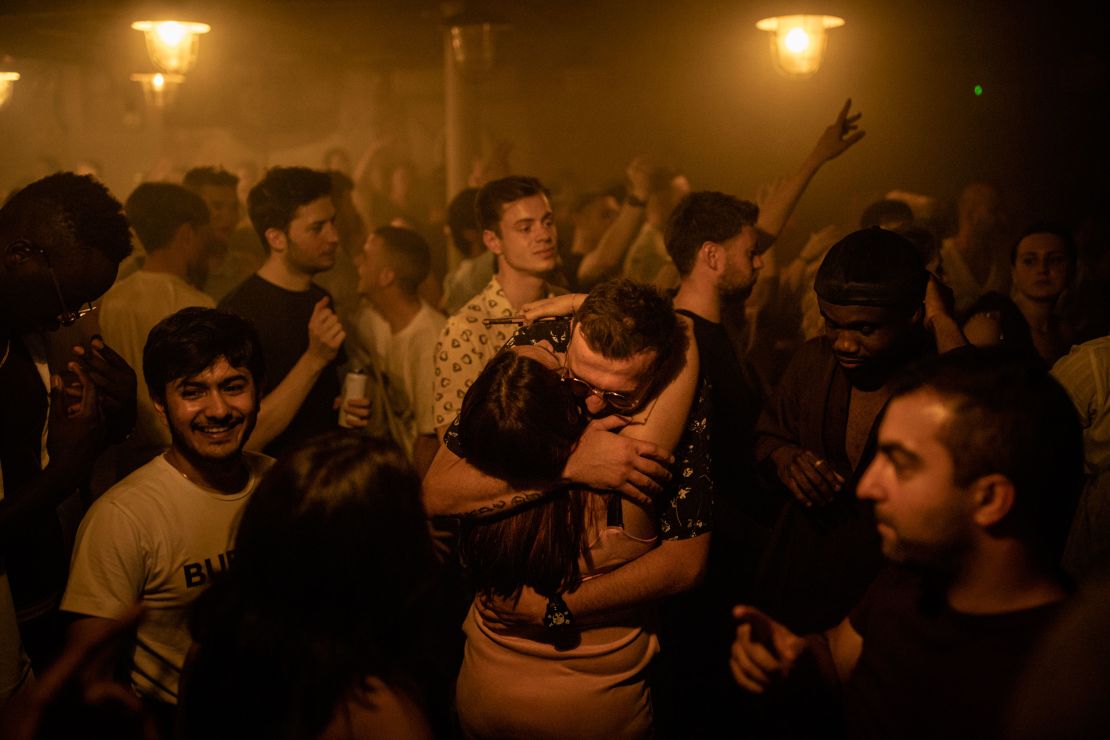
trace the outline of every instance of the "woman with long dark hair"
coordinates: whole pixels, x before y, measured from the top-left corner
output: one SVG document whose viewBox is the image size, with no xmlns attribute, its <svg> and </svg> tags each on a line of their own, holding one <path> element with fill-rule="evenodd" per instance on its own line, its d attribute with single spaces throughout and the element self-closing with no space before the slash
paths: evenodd
<svg viewBox="0 0 1110 740">
<path fill-rule="evenodd" d="M 279 462 L 260 485 L 243 512 L 230 571 L 199 598 L 190 624 L 197 647 L 187 667 L 182 699 L 183 730 L 186 738 L 299 738 L 430 737 L 428 706 L 447 703 L 435 696 L 437 636 L 451 631 L 433 623 L 439 570 L 420 501 L 420 480 L 396 447 L 360 437 L 336 434 L 316 439 Z"/>
<path fill-rule="evenodd" d="M 643 737 L 652 733 L 652 713 L 645 671 L 658 650 L 649 609 L 630 609 L 579 628 L 556 640 L 528 633 L 506 634 L 492 629 L 473 605 L 463 625 L 467 641 L 455 699 L 463 732 L 470 737 Z M 464 534 L 459 553 L 478 597 L 514 598 L 527 586 L 549 599 L 576 589 L 584 581 L 624 565 L 652 549 L 658 541 L 655 514 L 616 494 L 568 486 L 499 518 L 483 520 Z M 484 370 L 464 399 L 458 427 L 467 461 L 486 474 L 510 481 L 521 491 L 538 481 L 558 479 L 589 419 L 567 382 L 559 357 L 537 345 L 502 351 Z M 696 354 L 675 381 L 641 409 L 625 432 L 673 448 L 683 427 L 696 382 Z"/>
</svg>

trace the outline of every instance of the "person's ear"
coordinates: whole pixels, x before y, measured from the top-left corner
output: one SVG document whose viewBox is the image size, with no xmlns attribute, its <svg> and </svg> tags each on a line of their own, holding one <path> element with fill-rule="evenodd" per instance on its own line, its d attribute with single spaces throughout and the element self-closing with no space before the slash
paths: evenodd
<svg viewBox="0 0 1110 740">
<path fill-rule="evenodd" d="M 286 233 L 280 229 L 272 227 L 265 231 L 265 236 L 271 252 L 284 253 L 288 247 L 288 237 Z"/>
<path fill-rule="evenodd" d="M 724 258 L 724 252 L 720 245 L 711 241 L 707 241 L 702 244 L 699 250 L 701 257 L 705 262 L 706 266 L 715 272 L 719 270 L 723 266 Z"/>
<path fill-rule="evenodd" d="M 169 428 L 169 424 L 166 412 L 164 399 L 159 399 L 151 397 L 151 401 L 161 423 L 167 428 Z"/>
<path fill-rule="evenodd" d="M 386 267 L 379 270 L 378 281 L 379 286 L 383 288 L 387 288 L 395 282 L 396 278 L 396 271 L 391 267 Z"/>
<path fill-rule="evenodd" d="M 1012 481 L 1003 474 L 989 474 L 978 479 L 971 485 L 971 492 L 973 499 L 973 520 L 979 526 L 985 528 L 995 526 L 1005 518 L 1014 507 L 1016 493 Z"/>
<path fill-rule="evenodd" d="M 501 255 L 502 251 L 501 240 L 497 233 L 492 230 L 487 229 L 482 232 L 482 238 L 483 242 L 489 251 L 496 255 Z"/>
</svg>

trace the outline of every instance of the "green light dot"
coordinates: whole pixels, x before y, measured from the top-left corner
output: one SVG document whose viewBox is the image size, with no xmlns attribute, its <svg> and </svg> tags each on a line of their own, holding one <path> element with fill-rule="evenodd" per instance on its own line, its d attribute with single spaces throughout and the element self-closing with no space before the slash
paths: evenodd
<svg viewBox="0 0 1110 740">
<path fill-rule="evenodd" d="M 974 86 L 973 91 L 976 97 L 977 96 L 981 96 L 983 93 L 983 88 L 982 86 L 978 84 Z"/>
</svg>

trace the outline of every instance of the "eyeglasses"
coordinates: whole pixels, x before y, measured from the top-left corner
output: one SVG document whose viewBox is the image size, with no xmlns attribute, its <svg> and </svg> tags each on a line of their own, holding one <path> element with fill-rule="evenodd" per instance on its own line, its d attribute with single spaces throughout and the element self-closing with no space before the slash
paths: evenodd
<svg viewBox="0 0 1110 740">
<path fill-rule="evenodd" d="M 575 375 L 565 364 L 560 371 L 560 378 L 570 391 L 573 396 L 583 403 L 591 396 L 595 396 L 614 410 L 620 412 L 628 412 L 634 410 L 639 404 L 638 395 L 598 389 L 591 384 Z"/>
<path fill-rule="evenodd" d="M 77 322 L 80 318 L 92 312 L 95 308 L 90 301 L 81 305 L 74 311 L 69 310 L 65 300 L 55 271 L 48 253 L 40 246 L 25 238 L 14 241 L 12 246 L 23 246 L 41 255 L 50 274 L 61 311 L 57 316 L 57 321 L 63 326 L 70 326 Z"/>
</svg>

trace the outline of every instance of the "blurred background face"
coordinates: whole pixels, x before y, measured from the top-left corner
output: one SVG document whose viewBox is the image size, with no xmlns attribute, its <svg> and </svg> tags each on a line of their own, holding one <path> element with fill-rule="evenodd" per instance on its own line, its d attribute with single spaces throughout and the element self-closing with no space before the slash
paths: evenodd
<svg viewBox="0 0 1110 740">
<path fill-rule="evenodd" d="M 1033 300 L 1044 301 L 1055 301 L 1067 287 L 1071 276 L 1070 260 L 1064 240 L 1057 235 L 1045 233 L 1027 235 L 1018 245 L 1012 270 L 1014 292 Z"/>
<path fill-rule="evenodd" d="M 619 208 L 616 198 L 610 195 L 600 195 L 591 201 L 572 216 L 575 230 L 575 237 L 591 249 L 596 246 L 606 231 L 616 218 Z"/>
<path fill-rule="evenodd" d="M 212 230 L 215 236 L 225 243 L 229 241 L 239 221 L 240 211 L 238 194 L 236 188 L 232 186 L 203 185 L 198 193 L 208 207 L 210 213 Z"/>
</svg>

